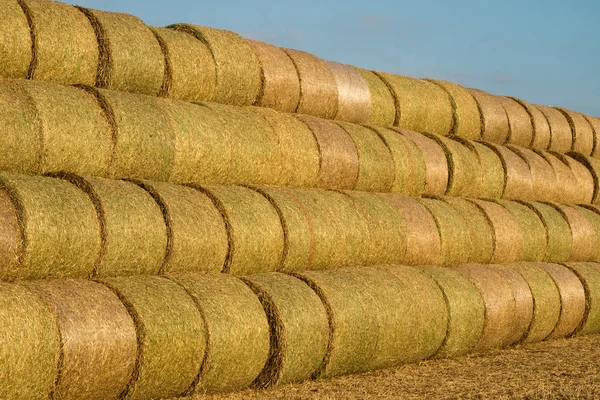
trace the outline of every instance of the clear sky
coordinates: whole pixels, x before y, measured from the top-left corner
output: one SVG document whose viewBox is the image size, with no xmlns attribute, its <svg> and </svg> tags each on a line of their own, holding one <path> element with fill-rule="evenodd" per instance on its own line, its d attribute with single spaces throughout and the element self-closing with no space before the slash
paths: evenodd
<svg viewBox="0 0 600 400">
<path fill-rule="evenodd" d="M 565 107 L 600 117 L 600 1 L 596 0 L 379 0 L 305 0 L 301 1 L 233 0 L 173 0 L 163 1 L 141 0 L 80 0 L 67 2 L 93 8 L 131 13 L 152 25 L 163 26 L 178 22 L 187 22 L 235 31 L 244 36 L 282 46 L 304 50 L 324 58 L 368 68 L 412 76 L 444 79 L 499 94 L 517 96 L 529 102 Z"/>
</svg>

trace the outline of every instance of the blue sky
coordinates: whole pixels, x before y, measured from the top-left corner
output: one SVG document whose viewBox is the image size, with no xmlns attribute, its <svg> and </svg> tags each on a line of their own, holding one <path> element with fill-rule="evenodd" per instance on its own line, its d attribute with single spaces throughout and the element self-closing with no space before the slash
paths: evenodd
<svg viewBox="0 0 600 400">
<path fill-rule="evenodd" d="M 448 80 L 500 94 L 516 96 L 533 103 L 561 106 L 600 117 L 600 0 L 504 0 L 500 1 L 476 0 L 383 0 L 359 1 L 305 0 L 301 1 L 183 0 L 155 1 L 145 0 L 79 0 L 71 3 L 93 8 L 131 13 L 152 25 L 163 26 L 178 22 L 186 22 L 233 30 L 245 36 L 277 45 L 304 50 L 324 58 L 368 68 L 417 77 L 430 77 Z"/>
</svg>

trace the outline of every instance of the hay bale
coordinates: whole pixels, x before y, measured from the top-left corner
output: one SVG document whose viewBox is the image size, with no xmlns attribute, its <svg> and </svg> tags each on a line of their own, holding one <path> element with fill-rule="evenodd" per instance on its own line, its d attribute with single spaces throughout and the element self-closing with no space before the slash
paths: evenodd
<svg viewBox="0 0 600 400">
<path fill-rule="evenodd" d="M 369 86 L 367 82 L 359 72 L 352 66 L 331 61 L 327 61 L 330 70 L 333 75 L 336 82 L 338 94 L 338 107 L 335 119 L 355 123 L 366 123 L 370 120 L 372 107 L 371 94 Z"/>
<path fill-rule="evenodd" d="M 23 8 L 24 3 L 19 0 L 5 0 L 1 8 L 0 15 L 0 35 L 3 39 L 0 45 L 0 59 L 3 60 L 0 69 L 0 75 L 5 78 L 22 79 L 27 78 L 28 73 L 30 66 L 34 60 L 32 41 L 32 37 L 35 37 L 35 30 L 30 30 L 30 17 L 28 14 L 28 10 Z"/>
<path fill-rule="evenodd" d="M 584 114 L 584 116 L 593 129 L 594 139 L 594 148 L 591 155 L 594 157 L 598 157 L 600 154 L 600 147 L 599 143 L 600 131 L 600 118 L 599 118 Z"/>
<path fill-rule="evenodd" d="M 396 115 L 396 102 L 390 89 L 384 81 L 374 72 L 366 70 L 360 68 L 356 68 L 366 82 L 369 88 L 371 101 L 371 110 L 370 117 L 367 122 L 369 124 L 386 127 L 393 126 Z"/>
<path fill-rule="evenodd" d="M 432 215 L 435 220 L 440 237 L 441 243 L 441 265 L 446 266 L 467 263 L 472 259 L 472 252 L 473 244 L 471 241 L 470 229 L 464 217 L 455 208 L 441 200 L 437 199 L 420 199 L 419 201 Z"/>
<path fill-rule="evenodd" d="M 573 209 L 583 218 L 587 221 L 587 225 L 591 225 L 593 233 L 593 239 L 588 244 L 592 247 L 588 250 L 590 255 L 587 261 L 600 261 L 600 210 L 597 209 L 597 206 L 591 205 L 578 206 L 574 205 L 567 206 Z"/>
<path fill-rule="evenodd" d="M 584 164 L 567 155 L 557 154 L 556 155 L 561 161 L 567 165 L 575 177 L 577 189 L 577 196 L 572 198 L 574 203 L 591 203 L 593 198 L 594 190 L 594 179 L 591 172 Z"/>
<path fill-rule="evenodd" d="M 338 89 L 335 77 L 330 67 L 327 62 L 311 54 L 302 51 L 289 49 L 283 49 L 292 61 L 296 69 L 300 83 L 300 95 L 299 102 L 294 112 L 330 119 L 334 119 L 338 112 Z"/>
<path fill-rule="evenodd" d="M 164 80 L 166 68 L 166 60 L 159 42 L 150 29 L 138 18 L 132 15 L 121 13 L 108 12 L 78 7 L 88 18 L 96 34 L 99 54 L 99 63 L 96 78 L 96 87 L 152 95 L 159 94 Z"/>
<path fill-rule="evenodd" d="M 355 185 L 359 176 L 360 165 L 358 151 L 356 145 L 349 134 L 334 122 L 305 115 L 298 115 L 297 118 L 306 124 L 312 132 L 317 142 L 319 150 L 319 179 L 316 187 L 327 189 L 352 189 Z"/>
<path fill-rule="evenodd" d="M 558 153 L 534 150 L 537 154 L 541 156 L 551 165 L 557 180 L 556 194 L 557 196 L 556 201 L 560 201 L 566 203 L 579 203 L 579 200 L 583 198 L 582 195 L 587 196 L 580 188 L 577 180 L 572 169 L 563 160 L 567 161 L 563 156 Z"/>
<path fill-rule="evenodd" d="M 2 135 L 0 135 L 0 170 L 13 171 L 28 173 L 38 173 L 40 168 L 42 153 L 42 138 L 40 134 L 41 125 L 35 103 L 28 93 L 24 91 L 22 86 L 15 82 L 3 79 L 0 83 L 0 124 L 2 128 Z M 9 7 L 0 7 L 1 13 Z M 6 21 L 0 17 L 0 21 Z M 5 44 L 2 40 L 0 45 Z"/>
<path fill-rule="evenodd" d="M 494 226 L 483 209 L 476 204 L 466 199 L 450 197 L 444 197 L 440 199 L 452 206 L 463 218 L 468 228 L 468 232 L 462 232 L 463 235 L 468 236 L 471 246 L 471 256 L 467 262 L 489 264 L 494 254 Z"/>
<path fill-rule="evenodd" d="M 229 239 L 225 219 L 221 212 L 215 204 L 215 200 L 208 195 L 192 188 L 164 183 L 144 181 L 136 183 L 150 194 L 160 207 L 166 228 L 168 239 L 166 253 L 159 267 L 159 273 L 178 272 L 221 272 L 224 267 L 229 250 Z"/>
<path fill-rule="evenodd" d="M 29 70 L 28 79 L 54 82 L 67 85 L 74 84 L 81 84 L 94 85 L 98 69 L 99 57 L 98 43 L 95 32 L 87 17 L 76 8 L 70 5 L 48 0 L 22 0 L 35 31 L 35 62 Z"/>
<path fill-rule="evenodd" d="M 461 274 L 453 269 L 437 267 L 422 267 L 422 271 L 434 278 L 444 295 L 448 311 L 448 326 L 445 341 L 435 355 L 436 358 L 446 358 L 464 355 L 470 352 L 477 344 L 483 331 L 485 316 L 485 308 L 482 296 L 474 284 Z"/>
<path fill-rule="evenodd" d="M 65 171 L 83 175 L 102 176 L 106 175 L 110 166 L 114 143 L 111 127 L 97 101 L 95 97 L 86 91 L 73 87 L 30 81 L 19 81 L 15 83 L 31 98 L 37 112 L 37 117 L 39 121 L 39 133 L 41 140 L 41 153 L 39 173 L 51 173 Z"/>
<path fill-rule="evenodd" d="M 530 149 L 511 145 L 506 146 L 528 164 L 531 175 L 532 181 L 533 194 L 537 200 L 545 201 L 557 201 L 562 198 L 554 170 L 548 161 L 538 154 Z"/>
<path fill-rule="evenodd" d="M 443 147 L 437 142 L 422 134 L 403 129 L 397 131 L 414 143 L 418 147 L 425 162 L 425 185 L 423 194 L 428 195 L 442 195 L 446 193 L 449 181 L 449 173 L 448 164 Z"/>
<path fill-rule="evenodd" d="M 341 122 L 337 124 L 345 130 L 355 144 L 359 162 L 358 176 L 353 189 L 360 191 L 389 192 L 393 184 L 395 177 L 394 159 L 388 148 L 380 137 L 371 129 L 355 124 Z"/>
<path fill-rule="evenodd" d="M 477 103 L 480 111 L 482 128 L 481 136 L 482 140 L 502 144 L 506 142 L 510 134 L 508 116 L 499 98 L 481 90 L 468 88 L 467 91 L 473 96 Z"/>
<path fill-rule="evenodd" d="M 481 114 L 477 103 L 471 93 L 466 89 L 460 85 L 441 80 L 428 80 L 439 86 L 447 92 L 450 97 L 454 116 L 454 125 L 451 134 L 466 139 L 480 139 L 482 130 Z"/>
<path fill-rule="evenodd" d="M 536 212 L 525 205 L 512 201 L 501 200 L 496 203 L 509 212 L 509 218 L 517 223 L 519 227 L 510 228 L 517 232 L 520 228 L 521 233 L 517 239 L 514 239 L 514 243 L 523 243 L 520 256 L 512 259 L 513 262 L 518 260 L 531 261 L 543 261 L 546 254 L 548 243 L 546 228 L 542 221 Z"/>
<path fill-rule="evenodd" d="M 538 202 L 520 202 L 527 206 L 536 213 L 543 223 L 546 229 L 547 243 L 548 243 L 544 260 L 550 262 L 565 262 L 571 259 L 573 252 L 573 236 L 568 222 L 564 216 L 551 205 Z"/>
<path fill-rule="evenodd" d="M 170 75 L 167 87 L 162 87 L 162 96 L 189 101 L 209 101 L 214 98 L 217 80 L 215 63 L 211 52 L 207 45 L 187 33 L 165 28 L 149 27 L 163 46 L 169 68 Z"/>
<path fill-rule="evenodd" d="M 25 241 L 24 232 L 21 228 L 21 224 L 22 216 L 17 202 L 11 198 L 10 192 L 4 189 L 0 189 L 0 244 L 1 248 L 0 253 L 0 280 L 7 281 L 11 281 L 19 277 L 19 271 L 22 267 L 22 257 Z"/>
<path fill-rule="evenodd" d="M 194 300 L 204 319 L 206 330 L 206 351 L 195 386 L 195 393 L 212 393 L 234 391 L 249 386 L 260 374 L 267 362 L 270 351 L 270 335 L 268 321 L 263 308 L 258 298 L 251 289 L 238 278 L 225 274 L 210 274 L 194 275 L 186 274 L 184 275 L 173 275 L 168 278 L 180 284 Z"/>
<path fill-rule="evenodd" d="M 57 368 L 61 354 L 60 339 L 56 318 L 47 305 L 39 296 L 24 287 L 12 284 L 0 283 L 0 335 L 3 339 L 0 343 L 0 369 L 2 373 L 2 388 L 0 392 L 3 397 L 18 400 L 40 399 L 49 398 L 54 389 L 58 372 Z"/>
<path fill-rule="evenodd" d="M 134 373 L 122 396 L 129 399 L 166 398 L 184 395 L 193 388 L 198 379 L 207 346 L 207 334 L 203 316 L 193 300 L 180 285 L 163 277 L 149 277 L 140 276 L 123 278 L 107 278 L 100 281 L 115 293 L 127 308 L 135 324 L 138 334 L 138 356 Z"/>
<path fill-rule="evenodd" d="M 0 186 L 7 192 L 17 211 L 22 242 L 17 261 L 18 268 L 8 274 L 12 277 L 26 279 L 37 279 L 49 277 L 86 277 L 91 274 L 101 252 L 101 232 L 99 220 L 93 203 L 87 194 L 68 182 L 48 177 L 32 176 L 4 172 L 0 176 Z"/>
<path fill-rule="evenodd" d="M 278 271 L 281 265 L 285 239 L 281 219 L 273 205 L 261 194 L 249 188 L 238 186 L 206 186 L 197 188 L 210 197 L 216 207 L 222 215 L 228 230 L 228 250 L 222 271 L 236 275 L 274 271 Z M 206 240 L 201 237 L 197 240 Z"/>
<path fill-rule="evenodd" d="M 271 108 L 279 111 L 288 112 L 294 112 L 298 106 L 300 98 L 300 83 L 297 70 L 293 62 L 283 49 L 266 43 L 252 40 L 246 40 L 255 53 L 261 68 L 261 78 L 262 84 L 256 100 L 254 104 L 258 106 Z"/>
<path fill-rule="evenodd" d="M 543 263 L 516 263 L 507 267 L 519 273 L 526 281 L 533 297 L 533 318 L 527 334 L 521 340 L 522 343 L 533 343 L 543 341 L 552 334 L 560 319 L 562 303 L 558 287 L 550 274 L 543 267 Z"/>
<path fill-rule="evenodd" d="M 435 219 L 425 206 L 415 199 L 394 194 L 378 194 L 387 199 L 393 206 L 397 208 L 406 228 L 406 251 L 402 264 L 409 265 L 438 265 L 442 262 L 441 255 L 441 239 Z"/>
<path fill-rule="evenodd" d="M 567 222 L 571 231 L 572 243 L 572 251 L 569 260 L 574 262 L 585 261 L 592 261 L 596 259 L 600 256 L 598 252 L 598 244 L 600 232 L 596 232 L 594 224 L 579 210 L 568 205 L 553 203 L 549 203 L 552 207 L 556 209 Z"/>
<path fill-rule="evenodd" d="M 531 142 L 526 146 L 546 151 L 550 146 L 551 136 L 550 126 L 548 120 L 538 107 L 517 98 L 512 97 L 510 98 L 523 107 L 529 115 L 533 129 L 533 136 Z"/>
<path fill-rule="evenodd" d="M 57 321 L 60 334 L 61 355 L 58 374 L 53 392 L 54 397 L 64 399 L 97 398 L 117 398 L 125 389 L 132 376 L 137 360 L 137 346 L 136 327 L 126 308 L 112 291 L 99 283 L 82 280 L 40 280 L 23 284 L 42 298 L 50 307 Z"/>
<path fill-rule="evenodd" d="M 60 174 L 59 177 L 74 184 L 88 195 L 95 206 L 99 221 L 102 235 L 102 247 L 92 275 L 102 277 L 110 276 L 153 275 L 160 272 L 167 253 L 167 230 L 161 209 L 152 196 L 134 184 L 129 182 L 112 180 L 101 178 L 85 178 L 70 174 Z"/>
<path fill-rule="evenodd" d="M 492 227 L 494 240 L 493 255 L 490 261 L 491 263 L 500 264 L 514 262 L 528 255 L 528 247 L 529 231 L 525 230 L 525 226 L 521 225 L 517 215 L 513 215 L 504 207 L 494 202 L 481 200 L 468 200 L 475 204 L 485 215 Z M 534 234 L 531 238 L 538 238 Z M 545 239 L 545 230 L 542 237 Z M 508 204 L 512 202 L 504 202 Z"/>
<path fill-rule="evenodd" d="M 393 193 L 399 193 L 416 197 L 420 197 L 423 193 L 425 188 L 426 170 L 425 160 L 423 155 L 420 150 L 414 142 L 400 134 L 395 130 L 373 126 L 367 126 L 377 133 L 388 149 L 393 159 L 394 167 L 394 180 L 389 191 Z"/>
<path fill-rule="evenodd" d="M 600 202 L 600 160 L 596 158 L 587 156 L 577 153 L 569 153 L 569 155 L 577 161 L 584 165 L 589 171 L 593 177 L 594 187 L 593 195 L 592 199 L 592 203 L 596 204 Z"/>
<path fill-rule="evenodd" d="M 564 265 L 577 275 L 578 278 L 583 285 L 585 292 L 585 309 L 583 318 L 573 334 L 578 335 L 596 334 L 600 332 L 600 289 L 600 271 L 597 264 L 593 263 L 569 263 Z"/>
<path fill-rule="evenodd" d="M 266 274 L 254 275 L 242 279 L 257 295 L 262 304 L 269 321 L 271 336 L 271 347 L 268 361 L 258 378 L 253 383 L 258 387 L 264 388 L 276 385 L 303 381 L 311 378 L 321 365 L 327 353 L 330 331 L 327 310 L 318 295 L 304 282 L 294 277 L 282 274 Z"/>
<path fill-rule="evenodd" d="M 551 107 L 536 105 L 536 106 L 546 118 L 550 127 L 551 136 L 549 148 L 547 149 L 558 152 L 563 153 L 571 150 L 573 143 L 573 137 L 570 125 L 563 113 L 556 109 Z"/>
<path fill-rule="evenodd" d="M 561 306 L 559 319 L 553 331 L 549 337 L 550 339 L 567 337 L 574 333 L 577 328 L 581 323 L 585 313 L 586 305 L 586 300 L 585 291 L 582 283 L 575 274 L 570 269 L 558 264 L 552 264 L 544 263 L 538 265 L 542 268 L 550 275 L 559 293 Z"/>
<path fill-rule="evenodd" d="M 476 156 L 468 147 L 457 141 L 437 135 L 429 134 L 425 133 L 426 136 L 435 141 L 443 148 L 446 158 L 448 166 L 448 183 L 445 194 L 450 196 L 469 197 L 481 197 L 483 190 L 483 172 L 480 163 Z"/>
<path fill-rule="evenodd" d="M 573 140 L 571 150 L 572 151 L 585 155 L 591 155 L 594 149 L 595 143 L 595 137 L 593 128 L 584 115 L 579 113 L 562 108 L 555 108 L 558 110 L 564 115 L 568 122 L 571 129 Z"/>
<path fill-rule="evenodd" d="M 518 102 L 512 98 L 501 96 L 499 96 L 503 106 L 507 114 L 509 125 L 509 134 L 507 142 L 508 143 L 525 147 L 529 147 L 534 139 L 534 130 L 532 118 L 525 108 Z"/>
<path fill-rule="evenodd" d="M 505 173 L 501 158 L 490 148 L 480 143 L 473 141 L 467 141 L 465 140 L 461 142 L 472 150 L 477 157 L 482 170 L 483 181 L 482 186 L 482 198 L 498 199 L 503 196 L 505 180 Z"/>
<path fill-rule="evenodd" d="M 478 265 L 459 265 L 451 268 L 460 273 L 476 286 L 482 297 L 485 308 L 485 320 L 482 333 L 473 351 L 482 351 L 509 345 L 515 329 L 515 323 L 514 319 L 516 310 L 516 303 L 510 284 L 505 276 L 500 274 L 496 268 L 490 266 Z"/>
<path fill-rule="evenodd" d="M 527 163 L 521 158 L 507 147 L 498 145 L 493 143 L 481 142 L 495 152 L 501 159 L 505 174 L 505 182 L 503 194 L 503 198 L 509 200 L 530 200 L 534 198 L 533 185 L 531 172 Z"/>
</svg>

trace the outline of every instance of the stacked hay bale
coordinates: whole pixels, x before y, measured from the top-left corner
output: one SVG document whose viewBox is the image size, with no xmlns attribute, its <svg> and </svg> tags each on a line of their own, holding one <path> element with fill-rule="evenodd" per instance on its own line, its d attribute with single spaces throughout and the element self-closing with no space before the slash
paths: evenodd
<svg viewBox="0 0 600 400">
<path fill-rule="evenodd" d="M 481 138 L 482 129 L 481 120 L 481 115 L 479 107 L 474 97 L 468 90 L 461 86 L 450 82 L 438 80 L 429 80 L 445 90 L 450 97 L 453 110 L 454 125 L 451 134 L 461 138 L 475 140 Z"/>
<path fill-rule="evenodd" d="M 32 34 L 33 33 L 30 29 L 29 16 L 22 7 L 22 2 L 18 0 L 8 0 L 3 2 L 0 13 L 0 31 L 3 38 L 0 48 L 0 56 L 3 61 L 0 67 L 0 76 L 8 78 L 23 79 L 27 77 L 29 69 L 33 59 Z"/>
<path fill-rule="evenodd" d="M 550 143 L 548 149 L 558 152 L 564 153 L 569 151 L 572 149 L 573 141 L 572 132 L 568 121 L 562 112 L 556 109 L 551 107 L 537 105 L 537 107 L 547 119 L 551 131 Z"/>
<path fill-rule="evenodd" d="M 330 61 L 327 63 L 334 77 L 337 87 L 338 97 L 337 102 L 338 104 L 335 119 L 355 123 L 364 123 L 370 120 L 371 114 L 371 94 L 368 83 L 359 72 L 352 66 Z"/>
<path fill-rule="evenodd" d="M 371 99 L 371 112 L 370 117 L 366 122 L 369 124 L 387 127 L 393 126 L 396 118 L 396 103 L 394 95 L 386 83 L 375 72 L 357 68 L 358 71 L 362 76 L 368 85 Z"/>
<path fill-rule="evenodd" d="M 480 111 L 481 117 L 481 139 L 487 141 L 501 144 L 506 143 L 509 137 L 510 133 L 508 118 L 507 114 L 499 98 L 491 95 L 483 91 L 475 89 L 467 89 L 476 101 Z"/>
<path fill-rule="evenodd" d="M 533 136 L 531 141 L 528 146 L 535 149 L 546 150 L 549 148 L 551 140 L 551 132 L 548 120 L 538 107 L 517 98 L 510 98 L 520 104 L 526 111 L 529 115 L 533 129 Z"/>
<path fill-rule="evenodd" d="M 570 150 L 584 155 L 591 155 L 596 144 L 596 140 L 593 128 L 586 118 L 582 114 L 562 108 L 555 108 L 558 110 L 564 115 L 568 122 L 572 133 L 573 142 Z"/>
</svg>

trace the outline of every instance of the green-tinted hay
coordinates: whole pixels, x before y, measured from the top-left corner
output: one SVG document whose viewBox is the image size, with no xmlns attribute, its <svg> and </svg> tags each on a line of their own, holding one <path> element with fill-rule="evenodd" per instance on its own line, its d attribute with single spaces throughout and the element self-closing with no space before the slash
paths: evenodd
<svg viewBox="0 0 600 400">
<path fill-rule="evenodd" d="M 271 336 L 271 348 L 268 360 L 260 375 L 255 381 L 255 385 L 259 387 L 268 387 L 280 384 L 304 381 L 311 378 L 321 365 L 327 353 L 330 332 L 327 311 L 317 294 L 301 280 L 287 275 L 273 273 L 249 276 L 243 279 L 257 295 L 261 302 L 269 321 Z"/>
<path fill-rule="evenodd" d="M 129 399 L 165 398 L 184 395 L 196 382 L 206 350 L 206 330 L 203 317 L 192 299 L 180 285 L 162 277 L 140 277 L 107 278 L 100 281 L 116 293 L 126 307 L 134 321 L 138 332 L 138 357 L 134 374 L 123 394 Z"/>
<path fill-rule="evenodd" d="M 40 297 L 23 287 L 0 282 L 0 335 L 3 339 L 0 343 L 0 371 L 2 371 L 2 385 L 0 389 L 0 397 L 17 400 L 46 399 L 50 398 L 50 394 L 54 389 L 61 349 L 60 344 L 60 335 L 57 328 L 56 318 L 49 308 Z"/>
<path fill-rule="evenodd" d="M 386 127 L 393 126 L 396 116 L 396 106 L 394 98 L 389 88 L 381 79 L 378 75 L 371 71 L 358 68 L 357 69 L 361 75 L 362 75 L 370 89 L 371 105 L 371 114 L 368 123 L 371 124 Z"/>
<path fill-rule="evenodd" d="M 249 386 L 260 374 L 268 359 L 270 346 L 269 324 L 263 308 L 258 298 L 250 288 L 239 279 L 226 274 L 208 274 L 204 275 L 174 275 L 169 278 L 181 285 L 195 301 L 204 318 L 207 335 L 207 349 L 201 368 L 195 392 L 200 393 L 231 392 Z"/>
<path fill-rule="evenodd" d="M 480 143 L 472 141 L 464 141 L 472 146 L 472 150 L 477 156 L 482 170 L 483 180 L 483 189 L 482 198 L 498 199 L 502 197 L 504 192 L 505 172 L 500 157 L 491 149 Z"/>
<path fill-rule="evenodd" d="M 372 105 L 370 88 L 367 82 L 359 72 L 353 66 L 330 61 L 327 62 L 336 82 L 338 94 L 338 107 L 335 119 L 355 123 L 366 123 L 370 120 Z"/>
<path fill-rule="evenodd" d="M 554 153 L 542 151 L 536 151 L 536 153 L 543 157 L 552 167 L 557 181 L 556 193 L 557 197 L 556 201 L 567 203 L 581 203 L 583 198 L 589 198 L 588 202 L 590 201 L 593 195 L 593 182 L 591 196 L 580 189 L 577 179 L 572 169 L 564 162 L 562 161 L 567 159 L 558 153 Z"/>
<path fill-rule="evenodd" d="M 527 163 L 531 174 L 533 194 L 536 200 L 557 201 L 561 200 L 563 196 L 560 193 L 560 188 L 557 181 L 555 172 L 551 164 L 538 154 L 530 149 L 517 146 L 510 145 L 507 147 L 511 150 Z"/>
<path fill-rule="evenodd" d="M 505 182 L 503 194 L 503 198 L 509 200 L 529 200 L 534 198 L 533 187 L 531 172 L 527 163 L 521 158 L 507 147 L 491 143 L 481 142 L 497 154 L 501 159 L 505 174 Z"/>
<path fill-rule="evenodd" d="M 507 114 L 509 125 L 509 133 L 508 143 L 520 146 L 526 147 L 530 146 L 534 139 L 534 129 L 531 117 L 526 108 L 513 98 L 505 97 L 501 97 L 502 104 Z"/>
<path fill-rule="evenodd" d="M 454 126 L 451 133 L 459 137 L 467 139 L 480 139 L 482 130 L 481 119 L 481 114 L 477 103 L 472 95 L 462 86 L 450 82 L 439 80 L 430 80 L 434 83 L 441 87 L 447 92 L 451 99 L 454 113 Z"/>
<path fill-rule="evenodd" d="M 467 89 L 470 94 L 474 97 L 478 105 L 481 114 L 482 130 L 481 136 L 482 140 L 488 141 L 501 144 L 505 143 L 508 139 L 510 132 L 508 117 L 499 98 L 481 90 L 475 89 Z"/>
<path fill-rule="evenodd" d="M 558 110 L 551 107 L 536 105 L 536 106 L 546 118 L 550 127 L 551 134 L 550 145 L 547 149 L 563 153 L 571 150 L 573 142 L 572 132 L 568 121 L 564 115 Z"/>
<path fill-rule="evenodd" d="M 585 214 L 581 212 L 581 208 L 577 209 L 568 205 L 553 203 L 549 203 L 565 218 L 571 231 L 572 241 L 572 252 L 569 260 L 576 262 L 581 261 L 593 261 L 597 259 L 599 255 L 597 252 L 598 236 L 600 232 L 596 231 L 594 224 L 587 218 Z"/>
<path fill-rule="evenodd" d="M 29 68 L 32 61 L 32 37 L 28 20 L 19 0 L 5 0 L 0 10 L 0 35 L 3 39 L 0 43 L 0 59 L 3 60 L 0 69 L 0 76 L 7 78 L 23 79 L 27 77 Z"/>
<path fill-rule="evenodd" d="M 404 129 L 398 131 L 404 136 L 414 143 L 418 147 L 425 162 L 425 185 L 423 194 L 428 195 L 441 195 L 445 194 L 449 183 L 449 176 L 448 163 L 442 146 L 437 142 L 422 134 Z"/>
<path fill-rule="evenodd" d="M 576 274 L 584 287 L 586 300 L 585 305 L 584 317 L 575 332 L 577 335 L 596 334 L 600 332 L 600 270 L 597 263 L 568 263 L 570 264 L 563 264 Z"/>
<path fill-rule="evenodd" d="M 525 261 L 543 261 L 546 254 L 548 243 L 546 228 L 539 216 L 530 208 L 518 202 L 501 200 L 496 202 L 510 213 L 521 229 L 522 235 L 522 256 L 512 260 L 517 262 L 520 258 Z"/>
<path fill-rule="evenodd" d="M 593 128 L 584 115 L 579 113 L 562 108 L 556 108 L 564 115 L 568 122 L 571 129 L 573 140 L 571 151 L 573 151 L 585 155 L 591 155 L 594 149 L 595 141 Z"/>
<path fill-rule="evenodd" d="M 516 98 L 511 98 L 517 102 L 526 110 L 530 117 L 533 130 L 533 137 L 531 141 L 527 146 L 535 149 L 546 150 L 549 148 L 551 139 L 551 132 L 548 120 L 538 107 Z"/>
<path fill-rule="evenodd" d="M 534 211 L 540 218 L 545 226 L 548 245 L 546 251 L 544 261 L 553 262 L 565 262 L 571 259 L 573 248 L 572 234 L 568 222 L 563 215 L 549 204 L 534 202 L 524 202 L 524 204 Z"/>
<path fill-rule="evenodd" d="M 117 398 L 125 389 L 132 376 L 137 356 L 136 328 L 126 308 L 112 291 L 98 283 L 84 280 L 39 280 L 24 284 L 44 299 L 51 308 L 57 320 L 60 333 L 61 357 L 53 397 L 63 399 L 78 399 Z"/>
</svg>

